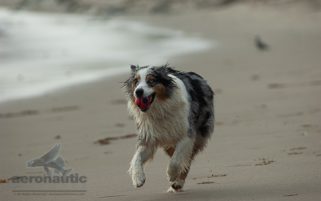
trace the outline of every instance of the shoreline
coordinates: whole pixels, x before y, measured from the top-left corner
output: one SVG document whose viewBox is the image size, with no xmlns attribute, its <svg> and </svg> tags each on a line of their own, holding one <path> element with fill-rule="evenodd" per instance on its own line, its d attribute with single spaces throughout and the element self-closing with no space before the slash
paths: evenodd
<svg viewBox="0 0 321 201">
<path fill-rule="evenodd" d="M 193 52 L 204 51 L 216 45 L 198 37 L 190 36 L 178 30 L 159 27 L 126 18 L 121 19 L 113 17 L 109 19 L 97 18 L 90 16 L 50 14 L 27 12 L 18 12 L 2 9 L 0 15 L 3 34 L 1 40 L 2 50 L 0 56 L 3 60 L 0 70 L 4 85 L 0 86 L 0 102 L 7 102 L 12 100 L 40 95 L 78 84 L 92 82 L 128 72 L 126 66 L 132 63 L 138 63 L 145 66 L 151 62 L 155 65 L 165 63 L 169 58 Z"/>
<path fill-rule="evenodd" d="M 168 0 L 159 1 L 139 0 L 129 2 L 125 0 L 111 1 L 97 1 L 93 0 L 69 1 L 63 1 L 45 0 L 40 2 L 37 0 L 31 0 L 27 1 L 23 0 L 1 0 L 0 5 L 15 10 L 27 10 L 63 13 L 68 13 L 89 14 L 101 16 L 138 15 L 144 14 L 145 15 L 161 15 L 184 14 L 195 11 L 200 12 L 217 10 L 229 8 L 234 6 L 245 5 L 251 7 L 267 7 L 275 9 L 294 8 L 300 7 L 312 11 L 319 11 L 321 8 L 321 0 L 308 0 L 304 1 L 290 0 L 285 1 L 265 0 L 191 0 L 187 0 L 183 2 L 179 0 L 166 1 Z"/>
</svg>

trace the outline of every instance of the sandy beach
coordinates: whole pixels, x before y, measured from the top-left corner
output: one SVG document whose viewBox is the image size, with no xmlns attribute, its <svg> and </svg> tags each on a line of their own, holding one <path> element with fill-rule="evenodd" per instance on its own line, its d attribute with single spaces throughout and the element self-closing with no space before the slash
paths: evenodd
<svg viewBox="0 0 321 201">
<path fill-rule="evenodd" d="M 215 91 L 216 128 L 207 149 L 196 158 L 187 179 L 184 192 L 173 194 L 166 193 L 167 188 L 166 169 L 169 160 L 162 150 L 158 151 L 153 161 L 145 166 L 147 180 L 143 188 L 135 189 L 127 173 L 129 162 L 135 150 L 135 125 L 128 115 L 125 96 L 121 86 L 128 74 L 49 92 L 41 96 L 27 99 L 16 100 L 0 104 L 0 179 L 6 179 L 13 176 L 42 174 L 42 168 L 26 168 L 26 162 L 45 153 L 56 143 L 62 144 L 61 154 L 72 171 L 87 177 L 87 183 L 66 187 L 85 191 L 80 195 L 24 195 L 12 191 L 16 189 L 47 189 L 47 185 L 28 184 L 15 186 L 10 183 L 0 183 L 0 192 L 1 200 L 11 201 L 16 200 L 151 200 L 217 200 L 235 201 L 246 200 L 319 200 L 321 196 L 321 32 L 321 12 L 297 5 L 283 8 L 249 4 L 239 4 L 234 6 L 213 10 L 195 10 L 186 13 L 165 15 L 119 16 L 119 19 L 129 19 L 160 27 L 176 29 L 185 32 L 189 36 L 195 36 L 217 42 L 217 48 L 170 58 L 168 63 L 180 70 L 197 72 L 206 78 Z M 257 48 L 255 41 L 257 35 L 266 44 L 267 48 Z M 114 137 L 104 145 L 94 142 L 108 137 Z M 50 189 L 66 188 L 64 184 L 49 185 Z"/>
</svg>

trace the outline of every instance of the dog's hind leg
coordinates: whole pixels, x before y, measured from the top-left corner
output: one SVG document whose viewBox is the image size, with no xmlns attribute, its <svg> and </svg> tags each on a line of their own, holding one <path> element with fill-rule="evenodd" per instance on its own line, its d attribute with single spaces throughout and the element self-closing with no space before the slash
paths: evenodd
<svg viewBox="0 0 321 201">
<path fill-rule="evenodd" d="M 188 168 L 186 168 L 186 170 L 180 173 L 180 174 L 173 183 L 172 181 L 169 190 L 168 188 L 168 192 L 177 192 L 181 191 L 184 185 L 185 181 L 186 178 L 189 172 L 192 161 L 197 154 L 203 149 L 206 143 L 206 141 L 198 139 L 195 143 L 193 149 L 190 159 Z M 166 153 L 171 156 L 172 156 L 174 152 L 174 148 L 170 148 L 172 149 L 165 149 Z"/>
<path fill-rule="evenodd" d="M 136 152 L 133 157 L 131 161 L 129 170 L 128 171 L 132 178 L 133 185 L 136 187 L 141 187 L 145 182 L 145 176 L 143 168 L 144 163 L 153 157 L 155 150 L 154 146 L 149 146 L 139 145 L 137 148 Z"/>
<path fill-rule="evenodd" d="M 168 192 L 176 192 L 181 190 L 182 189 L 189 171 L 189 167 L 187 170 L 181 173 L 180 174 L 174 182 L 171 182 L 171 186 L 168 190 Z M 169 148 L 164 148 L 165 153 L 169 156 L 172 157 L 174 153 L 175 149 L 174 147 L 167 147 Z"/>
<path fill-rule="evenodd" d="M 187 169 L 183 172 L 182 171 L 178 177 L 177 177 L 175 181 L 171 182 L 170 183 L 170 187 L 167 192 L 178 192 L 182 191 L 183 185 L 184 187 L 185 180 L 189 172 L 189 168 Z"/>
<path fill-rule="evenodd" d="M 183 186 L 190 167 L 193 155 L 194 139 L 190 137 L 187 136 L 181 140 L 177 145 L 173 154 L 169 165 L 167 170 L 167 174 L 171 185 L 170 189 L 168 190 L 169 192 L 181 190 Z"/>
</svg>

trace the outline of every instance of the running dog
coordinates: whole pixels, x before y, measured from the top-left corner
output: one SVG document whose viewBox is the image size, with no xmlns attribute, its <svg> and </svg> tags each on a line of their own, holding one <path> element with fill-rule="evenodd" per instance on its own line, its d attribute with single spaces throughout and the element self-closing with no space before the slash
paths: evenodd
<svg viewBox="0 0 321 201">
<path fill-rule="evenodd" d="M 169 192 L 174 192 L 181 191 L 190 168 L 191 163 L 196 154 L 204 149 L 214 129 L 214 94 L 211 88 L 201 76 L 193 72 L 184 72 L 173 69 L 167 65 L 158 67 L 152 66 L 146 66 L 142 67 L 131 65 L 131 74 L 124 84 L 128 97 L 128 108 L 136 123 L 138 132 L 138 138 L 137 149 L 131 161 L 129 170 L 128 171 L 131 176 L 134 187 L 141 187 L 145 181 L 145 176 L 143 166 L 145 162 L 152 158 L 157 148 L 161 146 L 171 158 L 167 169 L 167 173 L 170 184 Z"/>
</svg>

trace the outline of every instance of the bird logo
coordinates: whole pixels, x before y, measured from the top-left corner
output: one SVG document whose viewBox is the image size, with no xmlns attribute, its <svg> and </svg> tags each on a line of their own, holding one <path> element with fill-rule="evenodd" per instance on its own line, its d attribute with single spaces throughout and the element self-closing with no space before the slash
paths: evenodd
<svg viewBox="0 0 321 201">
<path fill-rule="evenodd" d="M 55 175 L 53 174 L 64 176 L 68 175 L 72 169 L 65 169 L 65 163 L 62 157 L 58 155 L 61 147 L 61 144 L 57 144 L 53 146 L 47 153 L 40 157 L 29 161 L 27 163 L 27 167 L 43 167 L 47 175 L 50 176 Z"/>
</svg>

